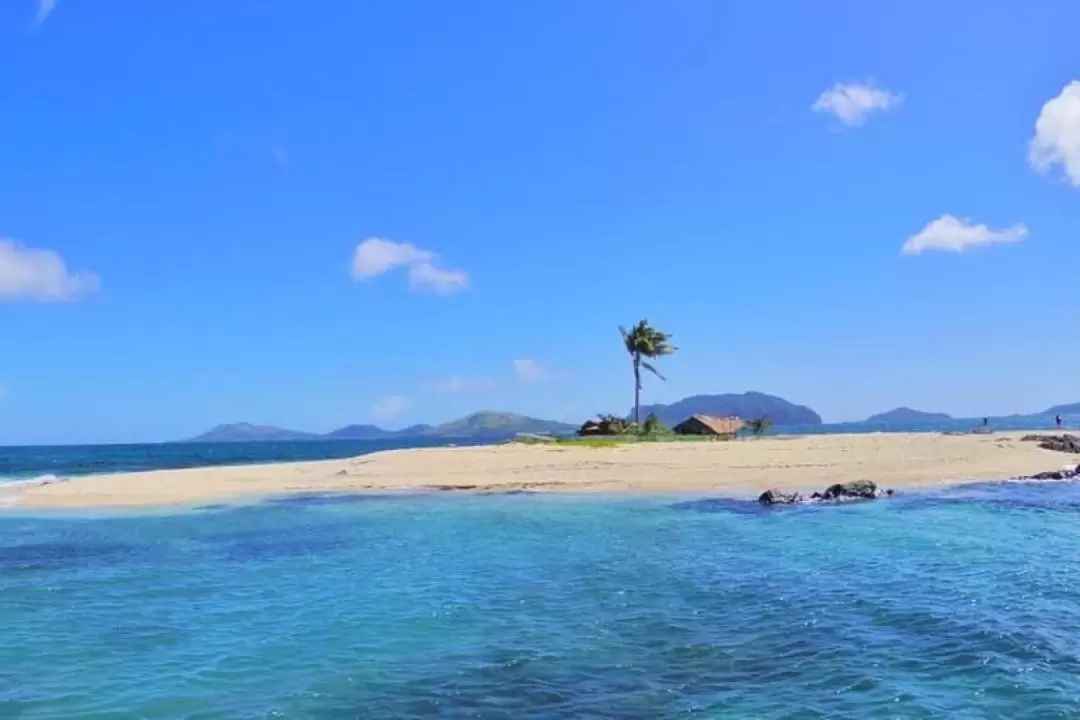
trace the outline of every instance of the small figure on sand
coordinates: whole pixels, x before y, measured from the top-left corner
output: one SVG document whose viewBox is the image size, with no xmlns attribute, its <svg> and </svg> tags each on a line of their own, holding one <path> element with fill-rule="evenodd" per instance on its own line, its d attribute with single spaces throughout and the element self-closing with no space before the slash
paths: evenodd
<svg viewBox="0 0 1080 720">
<path fill-rule="evenodd" d="M 1062 419 L 1059 413 L 1055 417 L 1055 425 L 1057 429 L 1061 429 L 1062 427 Z"/>
</svg>

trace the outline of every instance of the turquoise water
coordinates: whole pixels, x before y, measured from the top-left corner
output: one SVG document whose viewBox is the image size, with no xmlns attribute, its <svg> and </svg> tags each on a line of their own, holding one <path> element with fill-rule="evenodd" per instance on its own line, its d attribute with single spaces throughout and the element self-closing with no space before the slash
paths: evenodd
<svg viewBox="0 0 1080 720">
<path fill-rule="evenodd" d="M 1080 485 L 983 485 L 859 505 L 768 510 L 735 501 L 537 496 L 313 497 L 171 515 L 93 517 L 0 515 L 0 717 L 7 718 L 731 718 L 1039 718 L 1080 717 Z"/>
</svg>

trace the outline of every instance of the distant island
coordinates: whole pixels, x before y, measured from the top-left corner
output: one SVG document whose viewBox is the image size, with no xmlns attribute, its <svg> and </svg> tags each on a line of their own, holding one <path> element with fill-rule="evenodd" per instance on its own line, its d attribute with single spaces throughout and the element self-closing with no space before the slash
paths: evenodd
<svg viewBox="0 0 1080 720">
<path fill-rule="evenodd" d="M 241 422 L 232 424 L 222 424 L 199 436 L 190 440 L 190 442 L 260 442 L 312 440 L 321 439 L 317 434 L 301 432 L 272 426 L 254 424 Z"/>
<path fill-rule="evenodd" d="M 319 434 L 248 423 L 223 424 L 185 442 L 253 442 L 276 441 L 356 440 L 427 438 L 433 439 L 493 440 L 511 437 L 519 433 L 546 434 L 560 435 L 573 433 L 577 426 L 559 422 L 533 418 L 512 413 L 484 411 L 436 426 L 426 425 L 415 425 L 399 430 L 387 430 L 374 425 L 350 425 L 326 434 Z"/>
<path fill-rule="evenodd" d="M 737 416 L 744 419 L 754 419 L 766 417 L 776 425 L 820 425 L 823 421 L 817 413 L 808 407 L 794 404 L 782 398 L 758 392 L 747 392 L 740 394 L 694 395 L 670 404 L 657 404 L 642 406 L 641 411 L 642 419 L 654 412 L 664 425 L 671 427 L 694 415 L 709 415 L 718 417 Z"/>
<path fill-rule="evenodd" d="M 928 423 L 952 421 L 953 417 L 944 413 L 925 412 L 906 407 L 899 407 L 892 410 L 870 416 L 866 421 L 870 423 Z"/>
<path fill-rule="evenodd" d="M 219 425 L 204 433 L 182 442 L 248 442 L 346 440 L 389 440 L 393 439 L 500 440 L 523 434 L 572 435 L 577 429 L 576 425 L 530 417 L 508 412 L 482 411 L 436 426 L 420 424 L 397 430 L 390 430 L 371 424 L 353 424 L 322 434 L 244 422 Z M 642 406 L 642 418 L 654 412 L 664 424 L 671 427 L 696 414 L 719 416 L 737 416 L 748 420 L 766 417 L 777 425 L 821 425 L 822 418 L 810 408 L 794 404 L 782 398 L 758 392 L 748 392 L 740 394 L 694 395 L 667 405 L 659 404 Z"/>
<path fill-rule="evenodd" d="M 1044 411 L 1043 415 L 1075 415 L 1080 414 L 1080 403 L 1072 403 L 1068 404 L 1056 405 Z"/>
</svg>

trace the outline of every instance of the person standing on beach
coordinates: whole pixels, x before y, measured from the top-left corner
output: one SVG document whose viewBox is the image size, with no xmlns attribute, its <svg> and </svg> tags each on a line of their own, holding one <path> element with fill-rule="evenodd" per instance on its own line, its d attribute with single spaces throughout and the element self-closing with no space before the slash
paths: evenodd
<svg viewBox="0 0 1080 720">
<path fill-rule="evenodd" d="M 1057 429 L 1061 429 L 1062 427 L 1062 419 L 1060 415 L 1061 414 L 1059 414 L 1055 416 L 1055 425 Z"/>
</svg>

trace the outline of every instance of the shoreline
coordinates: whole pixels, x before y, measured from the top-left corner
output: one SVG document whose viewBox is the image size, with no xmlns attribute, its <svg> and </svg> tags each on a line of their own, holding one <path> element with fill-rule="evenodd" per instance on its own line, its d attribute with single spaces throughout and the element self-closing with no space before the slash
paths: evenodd
<svg viewBox="0 0 1080 720">
<path fill-rule="evenodd" d="M 879 487 L 899 490 L 1005 480 L 1079 464 L 1080 457 L 1040 448 L 1036 443 L 1020 441 L 1024 430 L 984 434 L 883 433 L 781 436 L 725 442 L 667 442 L 631 443 L 598 448 L 573 446 L 512 444 L 387 450 L 346 459 L 205 467 L 82 476 L 0 486 L 0 509 L 153 508 L 239 502 L 302 494 L 419 493 L 492 493 L 525 492 L 623 494 L 629 493 L 711 495 L 751 499 L 768 489 L 808 493 L 842 481 L 873 480 Z"/>
</svg>

